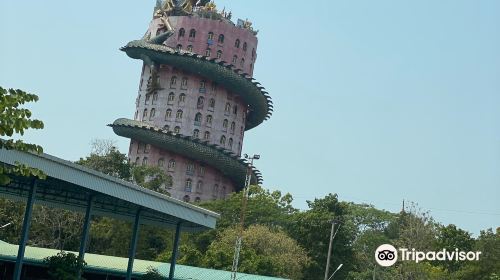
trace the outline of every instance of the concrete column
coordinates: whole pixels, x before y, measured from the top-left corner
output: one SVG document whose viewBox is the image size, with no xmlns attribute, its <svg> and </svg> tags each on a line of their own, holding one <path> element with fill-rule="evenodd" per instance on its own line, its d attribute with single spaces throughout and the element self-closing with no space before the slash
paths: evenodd
<svg viewBox="0 0 500 280">
<path fill-rule="evenodd" d="M 88 237 L 90 229 L 90 225 L 92 214 L 93 200 L 93 196 L 89 194 L 88 200 L 85 217 L 80 244 L 78 259 L 82 261 L 84 260 L 85 253 L 87 245 Z M 81 270 L 79 269 L 77 273 L 78 273 L 78 278 L 80 278 Z"/>
</svg>

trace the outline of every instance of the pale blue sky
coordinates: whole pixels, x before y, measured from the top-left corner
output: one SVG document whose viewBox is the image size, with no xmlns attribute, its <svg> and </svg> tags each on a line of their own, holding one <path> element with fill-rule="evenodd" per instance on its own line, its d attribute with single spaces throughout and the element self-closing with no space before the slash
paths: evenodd
<svg viewBox="0 0 500 280">
<path fill-rule="evenodd" d="M 248 18 L 260 32 L 255 76 L 269 91 L 276 106 L 272 119 L 245 134 L 244 152 L 262 154 L 257 165 L 264 175 L 265 187 L 293 193 L 296 207 L 306 208 L 305 201 L 331 193 L 338 193 L 341 200 L 370 203 L 391 211 L 399 211 L 403 199 L 415 201 L 442 223 L 453 223 L 476 234 L 481 229 L 500 226 L 500 1 L 430 1 L 367 1 L 311 1 L 217 0 L 217 6 L 232 10 L 235 18 Z M 44 130 L 26 134 L 26 139 L 42 145 L 48 153 L 73 161 L 89 153 L 92 138 L 115 139 L 121 151 L 128 152 L 128 140 L 114 135 L 107 124 L 120 117 L 133 117 L 141 65 L 140 61 L 130 59 L 117 49 L 129 41 L 140 38 L 147 28 L 155 1 L 132 1 L 2 0 L 0 4 L 0 86 L 25 89 L 39 95 L 40 101 L 30 108 L 47 125 Z"/>
</svg>

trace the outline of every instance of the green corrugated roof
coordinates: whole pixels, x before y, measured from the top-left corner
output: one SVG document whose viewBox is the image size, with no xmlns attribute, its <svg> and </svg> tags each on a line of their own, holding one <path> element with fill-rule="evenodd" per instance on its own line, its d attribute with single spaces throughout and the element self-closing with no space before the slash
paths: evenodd
<svg viewBox="0 0 500 280">
<path fill-rule="evenodd" d="M 113 274 L 114 275 L 125 275 L 126 273 L 128 259 L 125 258 L 101 255 L 86 253 L 85 258 L 87 265 L 84 271 L 89 271 Z M 227 280 L 231 279 L 231 272 L 218 270 L 194 267 L 181 265 L 177 265 L 175 271 L 175 279 L 180 280 Z M 55 255 L 59 252 L 58 250 L 27 246 L 24 260 L 25 264 L 31 264 L 40 265 L 44 258 Z M 134 262 L 133 276 L 139 276 L 145 273 L 149 267 L 155 268 L 164 275 L 168 276 L 170 264 L 136 259 Z M 18 245 L 9 244 L 0 240 L 0 260 L 15 262 L 18 250 Z M 238 279 L 251 280 L 260 280 L 283 279 L 279 278 L 238 273 Z"/>
</svg>

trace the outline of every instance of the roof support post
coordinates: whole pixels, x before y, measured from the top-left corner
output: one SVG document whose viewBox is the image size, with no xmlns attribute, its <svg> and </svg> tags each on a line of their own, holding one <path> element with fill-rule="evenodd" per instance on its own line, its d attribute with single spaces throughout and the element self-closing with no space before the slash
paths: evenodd
<svg viewBox="0 0 500 280">
<path fill-rule="evenodd" d="M 78 258 L 79 262 L 83 262 L 87 245 L 88 237 L 90 229 L 90 225 L 92 214 L 93 200 L 93 196 L 89 194 L 88 199 L 87 206 L 84 221 L 81 239 L 80 241 L 80 245 Z M 78 279 L 80 279 L 81 275 L 81 267 L 79 267 L 77 273 Z"/>
<path fill-rule="evenodd" d="M 31 221 L 33 207 L 38 181 L 34 178 L 30 187 L 28 198 L 26 206 L 25 211 L 23 222 L 22 233 L 17 256 L 14 273 L 14 280 L 19 280 L 21 277 L 23 262 L 27 240 L 28 240 L 29 232 Z"/>
<path fill-rule="evenodd" d="M 169 280 L 174 280 L 174 276 L 176 263 L 176 258 L 177 260 L 179 242 L 181 227 L 181 223 L 183 222 L 178 222 L 175 233 L 173 250 L 172 253 L 170 265 Z"/>
<path fill-rule="evenodd" d="M 132 239 L 130 245 L 129 254 L 128 265 L 127 269 L 126 280 L 131 280 L 132 278 L 132 274 L 134 261 L 136 252 L 138 235 L 139 234 L 140 220 L 141 209 L 137 209 L 134 225 Z"/>
</svg>

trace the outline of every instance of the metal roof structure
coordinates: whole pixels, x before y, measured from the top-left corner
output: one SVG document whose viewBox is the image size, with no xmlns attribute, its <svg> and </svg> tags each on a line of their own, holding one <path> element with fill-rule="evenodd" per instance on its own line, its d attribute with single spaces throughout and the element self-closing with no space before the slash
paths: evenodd
<svg viewBox="0 0 500 280">
<path fill-rule="evenodd" d="M 105 216 L 124 220 L 133 221 L 137 210 L 141 208 L 141 223 L 164 227 L 174 228 L 178 222 L 183 222 L 183 231 L 197 231 L 214 228 L 219 214 L 152 191 L 123 180 L 113 177 L 56 157 L 45 154 L 41 155 L 10 150 L 0 149 L 0 163 L 14 165 L 16 162 L 42 170 L 49 178 L 38 181 L 38 189 L 35 199 L 38 203 L 74 211 L 85 212 L 89 195 L 94 196 L 93 214 L 101 216 Z M 23 177 L 12 177 L 13 181 L 8 185 L 0 187 L 0 196 L 18 200 L 27 197 L 31 179 Z"/>
<path fill-rule="evenodd" d="M 146 224 L 175 229 L 174 246 L 169 267 L 169 279 L 174 280 L 179 241 L 181 231 L 194 232 L 214 228 L 219 214 L 169 197 L 116 178 L 101 173 L 65 160 L 45 154 L 37 154 L 4 149 L 0 149 L 0 163 L 13 166 L 19 164 L 39 169 L 48 176 L 44 180 L 8 174 L 11 179 L 10 183 L 6 185 L 0 185 L 0 196 L 17 200 L 27 200 L 20 243 L 19 243 L 13 279 L 18 280 L 22 277 L 22 271 L 34 202 L 59 208 L 85 213 L 78 258 L 84 260 L 92 215 L 97 215 L 132 221 L 133 225 L 126 275 L 126 279 L 131 279 L 133 270 L 140 224 Z"/>
<path fill-rule="evenodd" d="M 86 254 L 85 257 L 86 264 L 85 271 L 94 273 L 118 276 L 125 276 L 127 263 L 127 258 L 116 257 L 93 254 Z M 175 280 L 185 280 L 189 279 L 196 280 L 225 280 L 230 279 L 231 272 L 227 271 L 217 270 L 180 265 L 176 265 Z M 25 260 L 25 264 L 42 266 L 44 258 L 56 255 L 60 251 L 53 249 L 48 249 L 28 246 L 26 249 Z M 156 268 L 162 275 L 167 275 L 170 268 L 170 263 L 165 263 L 141 260 L 135 260 L 133 271 L 133 277 L 139 277 L 147 272 L 148 268 Z M 19 246 L 0 241 L 0 261 L 15 261 L 18 248 Z M 238 273 L 238 279 L 253 280 L 264 280 L 283 279 L 278 278 Z"/>
</svg>

